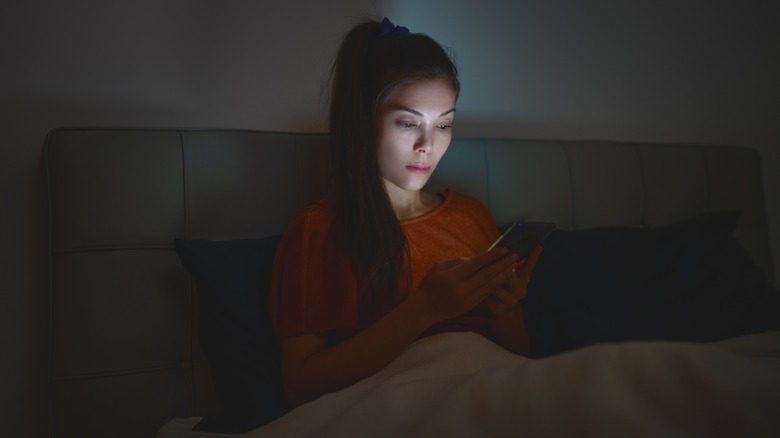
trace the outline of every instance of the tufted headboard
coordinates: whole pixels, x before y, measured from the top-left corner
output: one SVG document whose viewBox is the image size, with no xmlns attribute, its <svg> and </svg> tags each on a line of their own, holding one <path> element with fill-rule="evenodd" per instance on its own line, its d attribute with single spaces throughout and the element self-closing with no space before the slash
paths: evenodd
<svg viewBox="0 0 780 438">
<path fill-rule="evenodd" d="M 327 184 L 325 135 L 227 130 L 67 128 L 50 131 L 44 146 L 49 188 L 51 239 L 51 425 L 54 437 L 150 437 L 170 418 L 200 415 L 214 408 L 215 399 L 207 365 L 196 336 L 197 304 L 193 284 L 173 249 L 174 238 L 222 240 L 265 236 L 282 233 L 293 212 L 308 201 L 325 196 Z M 740 207 L 743 211 L 736 235 L 771 280 L 773 276 L 759 154 L 744 147 L 508 139 L 456 139 L 429 184 L 432 191 L 449 186 L 483 200 L 500 225 L 518 219 L 554 221 L 560 228 L 583 228 L 612 225 L 651 226 L 664 224 L 710 210 Z"/>
</svg>

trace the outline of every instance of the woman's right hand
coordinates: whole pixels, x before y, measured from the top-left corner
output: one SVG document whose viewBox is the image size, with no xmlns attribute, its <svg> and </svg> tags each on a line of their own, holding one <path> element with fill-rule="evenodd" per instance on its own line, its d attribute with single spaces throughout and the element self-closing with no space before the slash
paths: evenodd
<svg viewBox="0 0 780 438">
<path fill-rule="evenodd" d="M 469 258 L 455 259 L 439 262 L 430 269 L 419 285 L 418 289 L 386 315 L 353 336 L 339 343 L 331 344 L 325 335 L 311 334 L 288 337 L 282 343 L 282 365 L 285 390 L 290 403 L 295 406 L 316 398 L 323 394 L 341 389 L 375 373 L 395 358 L 429 327 L 442 320 L 456 317 L 474 308 L 515 274 L 511 271 L 517 262 L 517 256 L 509 253 L 504 247 Z"/>
<path fill-rule="evenodd" d="M 430 269 L 410 298 L 416 300 L 423 315 L 432 324 L 445 319 L 456 317 L 471 310 L 479 304 L 509 278 L 514 274 L 512 270 L 517 262 L 517 254 L 509 253 L 504 247 L 495 249 L 469 258 L 452 259 L 437 263 Z"/>
</svg>

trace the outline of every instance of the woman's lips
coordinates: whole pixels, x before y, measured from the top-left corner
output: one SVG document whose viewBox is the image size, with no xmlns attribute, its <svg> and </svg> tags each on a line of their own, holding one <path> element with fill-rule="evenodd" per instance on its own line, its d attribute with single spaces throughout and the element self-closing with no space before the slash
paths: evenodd
<svg viewBox="0 0 780 438">
<path fill-rule="evenodd" d="M 420 164 L 411 164 L 406 166 L 406 169 L 414 173 L 426 173 L 430 172 L 431 168 L 431 166 L 424 165 Z"/>
</svg>

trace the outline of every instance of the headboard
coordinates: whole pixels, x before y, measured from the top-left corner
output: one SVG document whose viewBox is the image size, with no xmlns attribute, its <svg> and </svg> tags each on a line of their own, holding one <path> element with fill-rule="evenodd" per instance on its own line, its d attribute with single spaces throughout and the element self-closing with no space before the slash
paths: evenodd
<svg viewBox="0 0 780 438">
<path fill-rule="evenodd" d="M 51 237 L 51 418 L 54 437 L 149 437 L 170 418 L 201 415 L 216 407 L 208 366 L 199 348 L 196 331 L 197 299 L 192 282 L 173 249 L 174 238 L 223 240 L 281 234 L 295 209 L 327 193 L 326 139 L 325 135 L 226 130 L 92 128 L 63 128 L 50 131 L 44 146 L 49 192 Z M 756 151 L 745 147 L 512 139 L 455 139 L 452 144 L 429 185 L 432 190 L 448 186 L 483 200 L 500 225 L 518 219 L 554 221 L 561 229 L 616 225 L 651 226 L 664 224 L 714 209 L 743 208 L 736 236 L 769 278 L 774 281 L 759 157 Z"/>
</svg>

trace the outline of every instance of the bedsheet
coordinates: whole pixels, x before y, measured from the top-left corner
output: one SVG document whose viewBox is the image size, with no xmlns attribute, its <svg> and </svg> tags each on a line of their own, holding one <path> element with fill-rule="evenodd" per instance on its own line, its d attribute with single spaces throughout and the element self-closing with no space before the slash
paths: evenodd
<svg viewBox="0 0 780 438">
<path fill-rule="evenodd" d="M 236 436 L 233 434 L 228 434 L 209 432 L 194 431 L 193 429 L 204 417 L 188 417 L 186 418 L 174 418 L 161 427 L 156 433 L 155 438 L 231 438 Z"/>
<path fill-rule="evenodd" d="M 596 345 L 542 359 L 530 359 L 514 355 L 475 333 L 445 333 L 418 340 L 393 362 L 376 374 L 336 393 L 329 394 L 297 408 L 278 420 L 242 435 L 246 438 L 285 437 L 351 437 L 355 436 L 390 437 L 418 437 L 441 436 L 457 437 L 578 436 L 686 437 L 699 436 L 780 436 L 780 332 L 767 332 L 708 344 L 650 341 Z"/>
</svg>

